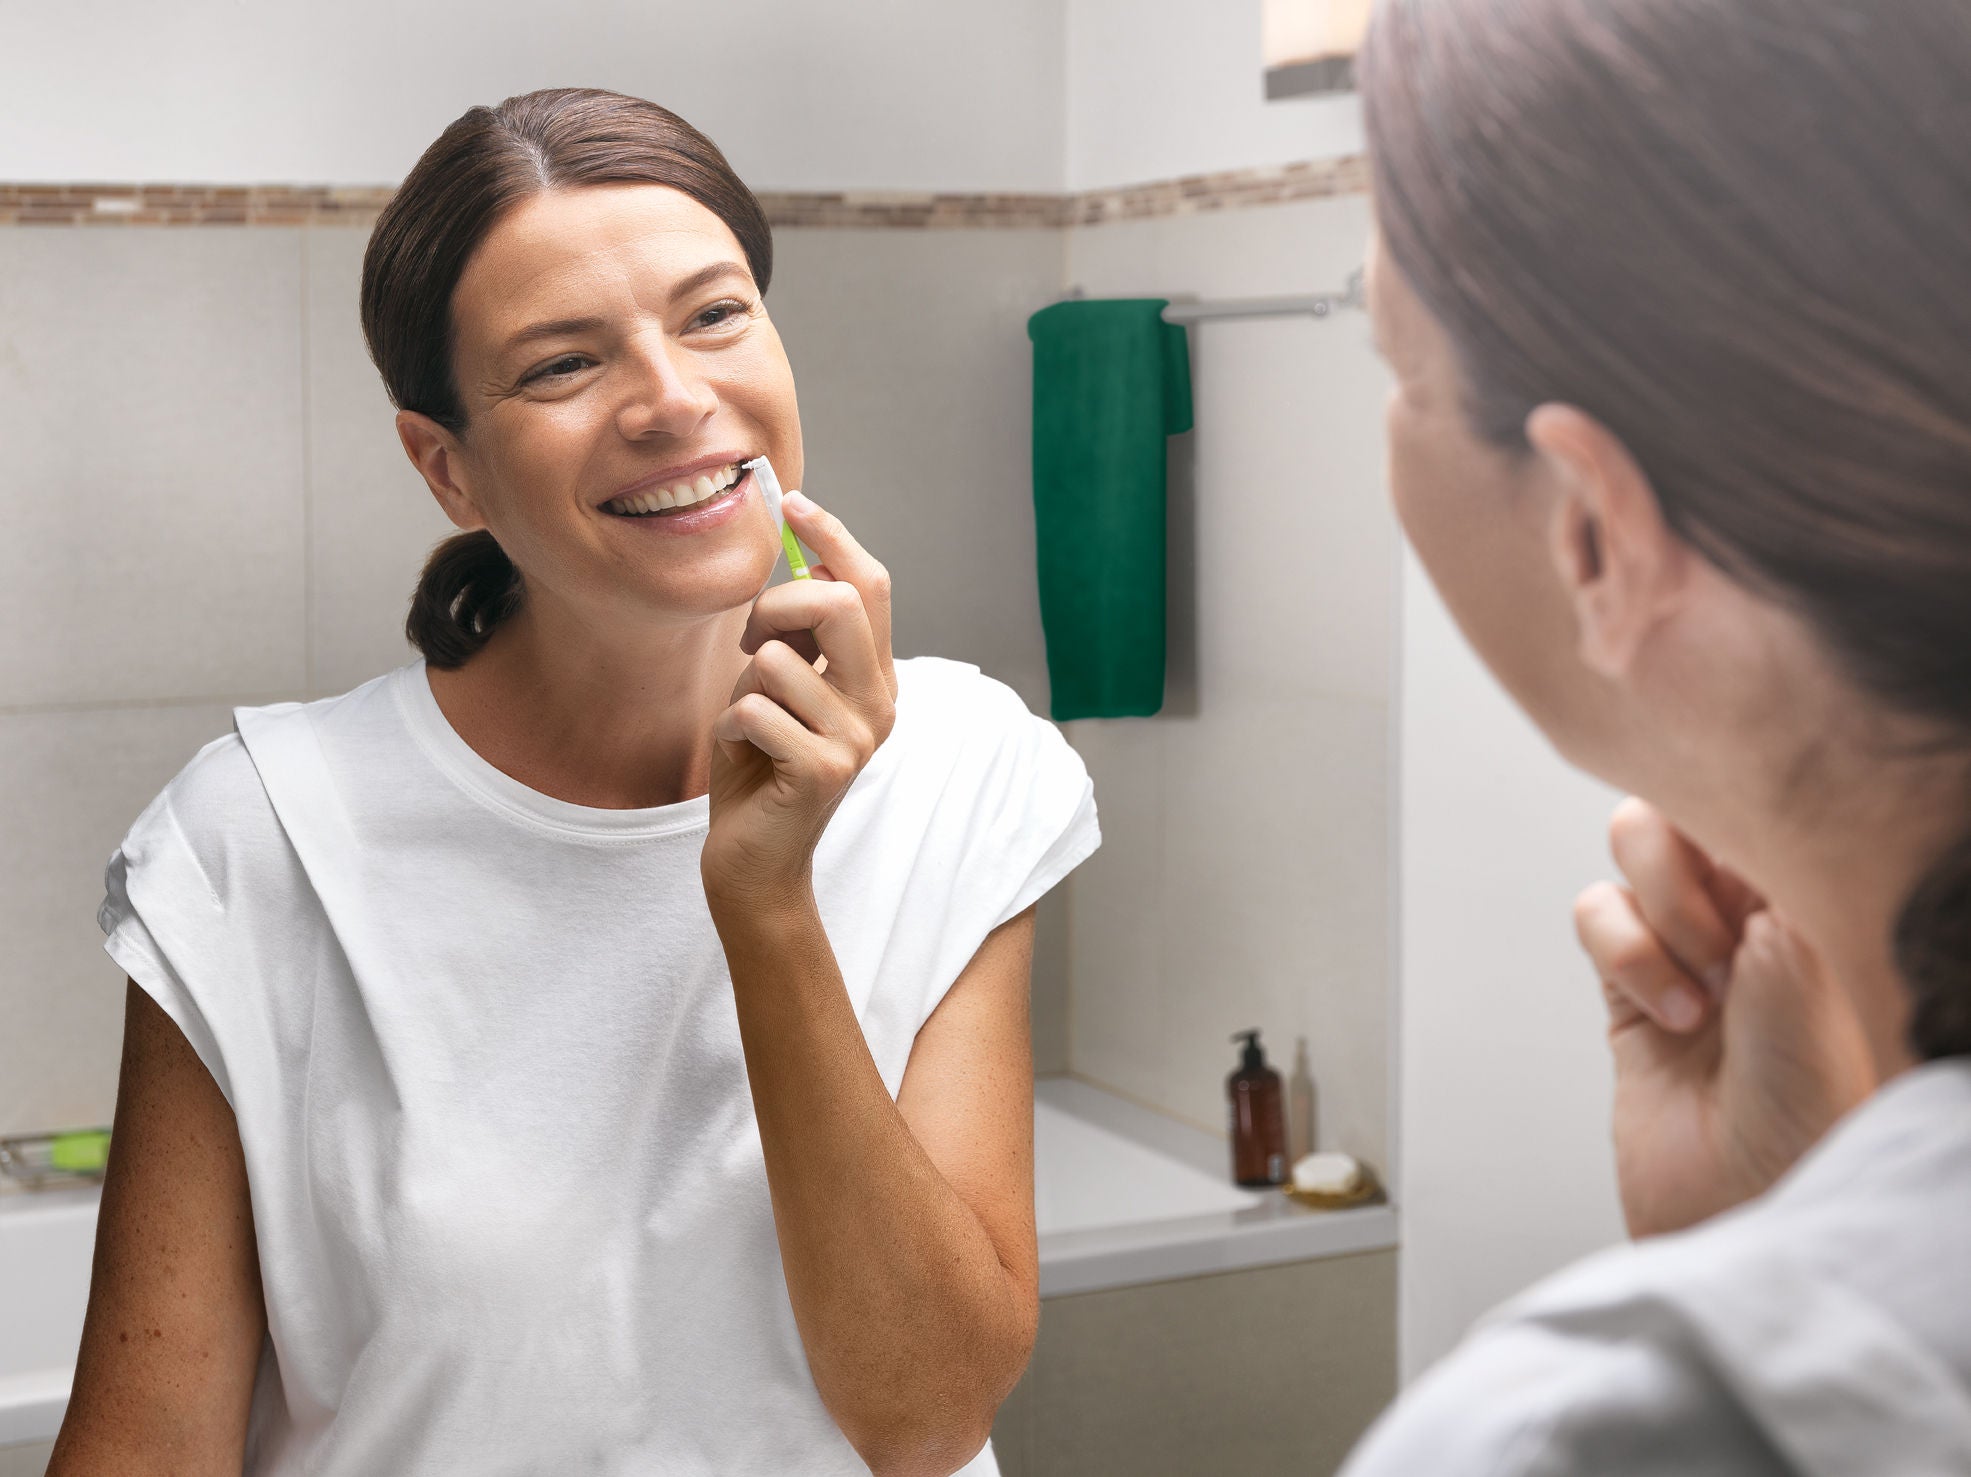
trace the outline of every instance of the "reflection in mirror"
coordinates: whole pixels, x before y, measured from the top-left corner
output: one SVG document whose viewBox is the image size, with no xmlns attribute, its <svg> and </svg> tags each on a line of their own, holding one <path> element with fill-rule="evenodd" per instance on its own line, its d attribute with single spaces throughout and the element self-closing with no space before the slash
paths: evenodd
<svg viewBox="0 0 1971 1477">
<path fill-rule="evenodd" d="M 1220 7 L 1170 0 L 1142 73 L 1212 99 L 1200 152 L 1102 59 L 1141 19 L 1123 3 L 1080 4 L 1071 51 L 1060 5 L 1020 8 L 986 36 L 951 14 L 815 17 L 772 0 L 656 20 L 597 11 L 544 76 L 531 19 L 496 3 L 469 55 L 435 21 L 363 2 L 332 17 L 245 16 L 192 51 L 135 15 L 109 54 L 56 23 L 0 117 L 30 143 L 0 186 L 0 500 L 19 536 L 0 548 L 0 926 L 18 964 L 1 986 L 0 1137 L 32 1141 L 1 1166 L 0 1460 L 94 1472 L 173 1444 L 227 1470 L 627 1469 L 1057 1473 L 1234 1460 L 1332 1467 L 1395 1388 L 1395 1212 L 1385 1203 L 1319 1213 L 1231 1180 L 1226 1034 L 1308 1041 L 1322 1148 L 1387 1164 L 1391 521 L 1381 499 L 1374 409 L 1384 387 L 1358 316 L 1202 326 L 1182 335 L 1196 426 L 1170 442 L 1159 506 L 1105 510 L 1071 540 L 1035 512 L 1036 369 L 1027 321 L 1066 296 L 1202 301 L 1329 292 L 1359 259 L 1367 219 L 1356 120 L 1337 112 L 1283 153 L 1240 142 L 1272 124 L 1249 82 L 1256 16 L 1220 58 L 1183 41 L 1225 25 Z M 1055 724 L 1041 579 L 1050 558 L 1090 572 L 1162 524 L 1162 706 Z M 753 463 L 765 456 L 815 579 L 793 582 Z M 1285 800 L 1251 750 L 1257 731 L 1312 759 Z M 648 58 L 744 54 L 752 86 Z M 622 90 L 501 95 L 568 76 L 609 76 Z"/>
</svg>

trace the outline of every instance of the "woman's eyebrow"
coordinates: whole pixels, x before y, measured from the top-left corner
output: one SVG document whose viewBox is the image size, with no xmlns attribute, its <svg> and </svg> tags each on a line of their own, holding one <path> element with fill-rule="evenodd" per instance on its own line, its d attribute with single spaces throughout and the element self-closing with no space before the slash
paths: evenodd
<svg viewBox="0 0 1971 1477">
<path fill-rule="evenodd" d="M 594 316 L 548 320 L 535 323 L 518 331 L 509 338 L 503 347 L 502 354 L 510 353 L 537 340 L 582 334 L 598 330 L 604 326 L 604 319 Z"/>
<path fill-rule="evenodd" d="M 673 301 L 701 290 L 712 283 L 729 276 L 734 276 L 750 280 L 750 272 L 744 265 L 735 261 L 727 260 L 709 264 L 677 282 L 672 288 L 671 295 Z"/>
<path fill-rule="evenodd" d="M 536 341 L 597 331 L 606 326 L 602 318 L 591 316 L 546 320 L 523 327 L 508 338 L 501 351 L 504 356 Z M 671 290 L 673 300 L 687 296 L 727 277 L 750 280 L 750 272 L 743 264 L 733 261 L 722 261 L 709 264 L 680 280 Z"/>
</svg>

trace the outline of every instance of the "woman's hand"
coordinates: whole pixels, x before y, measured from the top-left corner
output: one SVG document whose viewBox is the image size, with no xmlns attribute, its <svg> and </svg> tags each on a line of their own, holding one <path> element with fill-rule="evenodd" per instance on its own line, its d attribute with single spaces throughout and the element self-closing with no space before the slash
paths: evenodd
<svg viewBox="0 0 1971 1477">
<path fill-rule="evenodd" d="M 710 827 L 701 859 L 701 873 L 712 908 L 783 902 L 807 889 L 813 851 L 839 802 L 894 726 L 896 685 L 890 638 L 890 586 L 887 571 L 859 545 L 839 520 L 796 492 L 783 500 L 783 512 L 793 529 L 821 559 L 810 580 L 795 580 L 769 589 L 757 600 L 741 644 L 752 660 L 715 725 L 716 744 L 710 790 Z"/>
<path fill-rule="evenodd" d="M 1610 1039 L 1616 1072 L 1614 1130 L 1619 1188 L 1630 1232 L 1637 1237 L 1680 1229 L 1762 1193 L 1877 1083 L 1862 1029 L 1846 997 L 1803 938 L 1742 879 L 1713 861 L 1649 805 L 1631 798 L 1618 807 L 1611 822 L 1611 848 L 1629 886 L 1604 881 L 1584 891 L 1574 906 L 1577 930 L 1598 971 L 1610 1013 Z"/>
</svg>

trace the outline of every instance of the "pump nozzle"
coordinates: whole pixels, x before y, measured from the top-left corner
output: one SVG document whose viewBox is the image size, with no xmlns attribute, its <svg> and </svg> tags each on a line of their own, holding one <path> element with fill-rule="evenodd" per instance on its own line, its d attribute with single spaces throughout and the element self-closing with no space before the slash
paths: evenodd
<svg viewBox="0 0 1971 1477">
<path fill-rule="evenodd" d="M 1265 1067 L 1264 1053 L 1259 1043 L 1260 1031 L 1257 1027 L 1249 1030 L 1233 1034 L 1230 1039 L 1234 1042 L 1244 1041 L 1240 1071 L 1246 1071 L 1258 1069 Z"/>
</svg>

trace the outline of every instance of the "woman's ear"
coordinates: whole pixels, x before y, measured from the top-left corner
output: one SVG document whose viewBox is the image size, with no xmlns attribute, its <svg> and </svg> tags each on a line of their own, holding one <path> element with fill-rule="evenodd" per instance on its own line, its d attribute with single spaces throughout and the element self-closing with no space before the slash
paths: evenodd
<svg viewBox="0 0 1971 1477">
<path fill-rule="evenodd" d="M 1650 481 L 1619 438 L 1593 417 L 1569 405 L 1548 404 L 1535 408 L 1526 421 L 1526 436 L 1553 492 L 1547 539 L 1553 567 L 1576 614 L 1583 662 L 1604 677 L 1622 677 L 1655 627 L 1672 611 L 1686 588 L 1690 551 L 1667 525 Z"/>
<path fill-rule="evenodd" d="M 448 517 L 460 530 L 471 531 L 487 527 L 465 478 L 462 450 L 455 434 L 424 414 L 400 410 L 394 419 L 402 447 Z"/>
</svg>

